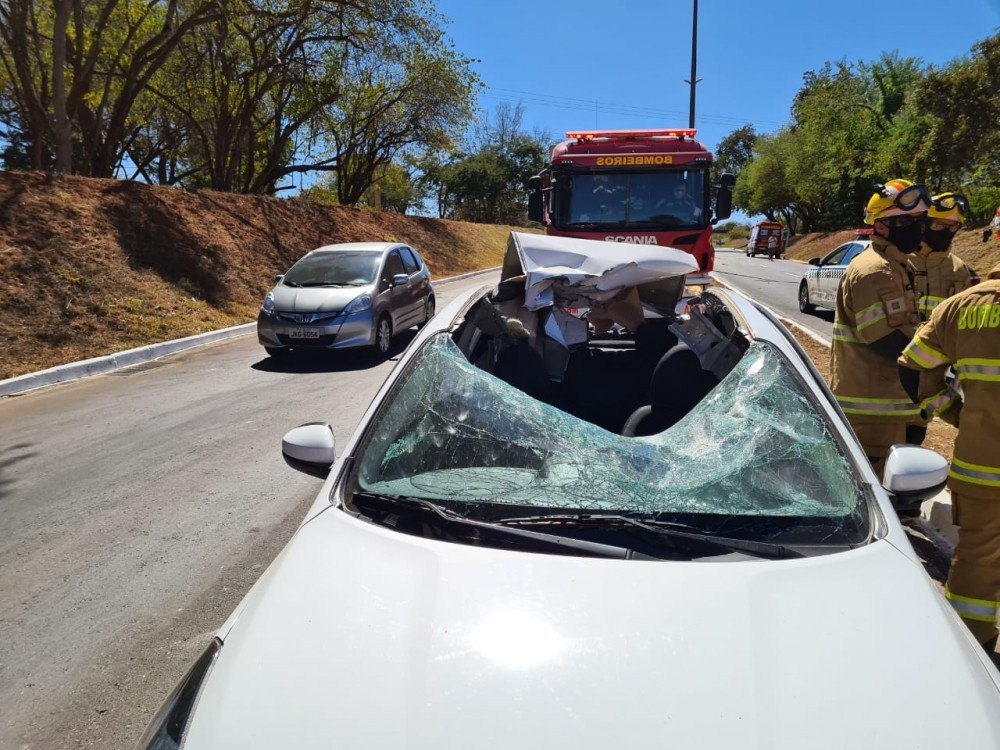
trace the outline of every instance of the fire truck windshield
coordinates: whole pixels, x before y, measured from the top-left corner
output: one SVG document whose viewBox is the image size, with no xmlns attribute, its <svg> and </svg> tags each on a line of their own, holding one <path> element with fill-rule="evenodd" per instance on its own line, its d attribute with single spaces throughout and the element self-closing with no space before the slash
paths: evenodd
<svg viewBox="0 0 1000 750">
<path fill-rule="evenodd" d="M 708 222 L 706 181 L 704 171 L 684 171 L 578 172 L 564 173 L 557 179 L 555 222 L 560 228 L 583 227 L 652 229 L 703 228 Z"/>
</svg>

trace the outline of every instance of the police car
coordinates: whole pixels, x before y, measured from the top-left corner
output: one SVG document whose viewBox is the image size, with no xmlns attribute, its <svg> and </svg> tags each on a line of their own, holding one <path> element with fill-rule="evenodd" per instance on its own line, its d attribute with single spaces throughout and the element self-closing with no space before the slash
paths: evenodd
<svg viewBox="0 0 1000 750">
<path fill-rule="evenodd" d="M 812 267 L 805 272 L 798 291 L 799 311 L 811 314 L 818 307 L 834 310 L 836 306 L 837 293 L 840 282 L 843 277 L 850 262 L 871 245 L 871 240 L 863 238 L 860 231 L 859 238 L 843 244 L 822 258 L 813 258 L 809 262 Z"/>
</svg>

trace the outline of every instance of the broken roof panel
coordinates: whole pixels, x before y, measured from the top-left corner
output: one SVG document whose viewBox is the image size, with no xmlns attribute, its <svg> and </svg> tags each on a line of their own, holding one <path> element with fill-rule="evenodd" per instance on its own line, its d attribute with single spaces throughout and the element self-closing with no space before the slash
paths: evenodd
<svg viewBox="0 0 1000 750">
<path fill-rule="evenodd" d="M 525 308 L 534 310 L 551 305 L 559 298 L 582 298 L 598 301 L 607 300 L 623 289 L 631 287 L 656 287 L 669 280 L 668 285 L 683 288 L 683 276 L 699 271 L 694 257 L 685 251 L 663 246 L 648 246 L 575 238 L 513 232 L 510 236 L 502 270 L 503 281 L 525 275 Z"/>
</svg>

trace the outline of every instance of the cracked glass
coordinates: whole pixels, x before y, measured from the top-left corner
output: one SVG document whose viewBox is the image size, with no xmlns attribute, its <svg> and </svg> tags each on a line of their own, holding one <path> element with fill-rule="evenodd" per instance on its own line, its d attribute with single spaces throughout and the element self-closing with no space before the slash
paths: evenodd
<svg viewBox="0 0 1000 750">
<path fill-rule="evenodd" d="M 473 516 L 485 506 L 518 506 L 562 512 L 590 511 L 656 517 L 667 513 L 853 520 L 855 527 L 865 526 L 862 495 L 849 463 L 787 360 L 769 343 L 756 341 L 721 383 L 678 423 L 658 435 L 634 438 L 619 436 L 535 399 L 471 364 L 446 333 L 429 339 L 375 425 L 358 466 L 358 485 L 365 491 L 445 502 L 452 508 Z"/>
</svg>

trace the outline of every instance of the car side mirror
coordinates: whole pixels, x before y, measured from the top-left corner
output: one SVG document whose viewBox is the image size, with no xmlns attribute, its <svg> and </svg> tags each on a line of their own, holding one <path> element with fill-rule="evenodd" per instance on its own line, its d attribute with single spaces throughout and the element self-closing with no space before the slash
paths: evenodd
<svg viewBox="0 0 1000 750">
<path fill-rule="evenodd" d="M 811 265 L 816 266 L 820 266 L 821 264 L 821 259 L 819 258 L 812 258 L 807 262 Z"/>
<path fill-rule="evenodd" d="M 393 287 L 397 286 L 406 285 L 409 281 L 409 276 L 406 274 L 396 274 L 392 277 L 391 284 Z"/>
<path fill-rule="evenodd" d="M 884 488 L 898 498 L 905 505 L 913 505 L 937 494 L 944 486 L 947 479 L 949 466 L 948 461 L 933 451 L 916 446 L 899 444 L 891 447 L 886 461 L 882 482 Z"/>
<path fill-rule="evenodd" d="M 274 276 L 274 281 L 276 284 L 281 282 L 283 280 L 284 276 L 283 274 L 278 274 Z"/>
<path fill-rule="evenodd" d="M 289 431 L 282 437 L 282 454 L 285 461 L 292 468 L 317 477 L 325 479 L 335 459 L 335 447 L 332 427 L 327 423 L 307 423 Z"/>
</svg>

